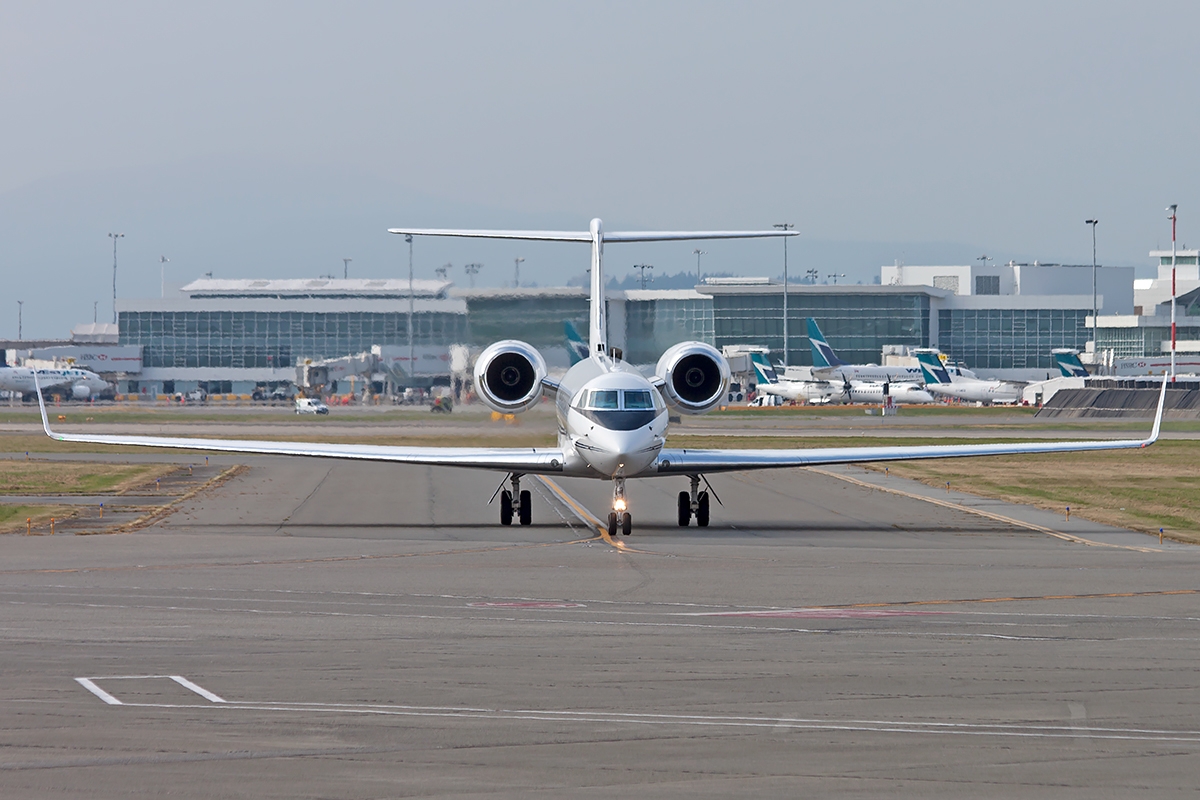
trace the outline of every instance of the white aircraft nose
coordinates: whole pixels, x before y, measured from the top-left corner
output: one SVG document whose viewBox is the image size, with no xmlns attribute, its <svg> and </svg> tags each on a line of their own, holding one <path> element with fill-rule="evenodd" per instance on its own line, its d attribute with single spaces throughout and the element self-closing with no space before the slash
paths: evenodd
<svg viewBox="0 0 1200 800">
<path fill-rule="evenodd" d="M 578 453 L 592 468 L 607 476 L 623 475 L 628 477 L 639 473 L 655 462 L 664 440 L 645 428 L 632 431 L 614 431 L 597 426 L 575 442 Z"/>
</svg>

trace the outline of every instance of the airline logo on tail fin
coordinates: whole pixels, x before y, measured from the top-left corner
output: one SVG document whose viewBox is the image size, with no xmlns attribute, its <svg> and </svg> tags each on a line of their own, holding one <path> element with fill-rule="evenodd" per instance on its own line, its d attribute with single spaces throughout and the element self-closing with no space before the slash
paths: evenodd
<svg viewBox="0 0 1200 800">
<path fill-rule="evenodd" d="M 917 356 L 925 382 L 929 384 L 951 384 L 951 378 L 945 367 L 936 353 L 918 353 Z"/>
<path fill-rule="evenodd" d="M 758 383 L 766 385 L 774 384 L 778 382 L 777 374 L 764 355 L 759 353 L 751 353 L 751 361 L 753 365 Z"/>
<path fill-rule="evenodd" d="M 807 322 L 808 334 L 812 351 L 813 365 L 819 368 L 842 366 L 847 364 L 838 357 L 821 332 L 814 318 L 808 317 Z"/>
<path fill-rule="evenodd" d="M 589 356 L 589 349 L 587 344 L 582 338 L 573 324 L 569 321 L 564 321 L 564 329 L 567 342 L 567 346 L 572 366 L 581 361 L 586 360 Z"/>
<path fill-rule="evenodd" d="M 1053 350 L 1052 354 L 1061 372 L 1063 377 L 1088 377 L 1089 373 L 1076 352 L 1071 350 Z"/>
</svg>

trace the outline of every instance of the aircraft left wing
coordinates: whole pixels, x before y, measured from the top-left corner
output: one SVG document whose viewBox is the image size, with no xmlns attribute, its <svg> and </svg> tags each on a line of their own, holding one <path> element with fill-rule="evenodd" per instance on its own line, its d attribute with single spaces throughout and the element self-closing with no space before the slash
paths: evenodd
<svg viewBox="0 0 1200 800">
<path fill-rule="evenodd" d="M 890 461 L 1089 451 L 1144 448 L 1153 444 L 1158 438 L 1161 427 L 1167 384 L 1164 380 L 1152 429 L 1148 438 L 1137 440 L 1110 440 L 938 445 L 788 449 L 728 450 L 662 449 L 657 464 L 657 475 L 702 474 L 763 469 Z"/>
<path fill-rule="evenodd" d="M 51 429 L 40 387 L 35 380 L 44 429 L 48 436 L 56 441 L 162 448 L 265 455 L 300 456 L 425 465 L 451 466 L 533 474 L 554 474 L 562 472 L 565 458 L 561 448 L 503 448 L 425 447 L 292 442 L 261 440 L 247 440 L 121 435 L 72 434 L 56 432 Z"/>
</svg>

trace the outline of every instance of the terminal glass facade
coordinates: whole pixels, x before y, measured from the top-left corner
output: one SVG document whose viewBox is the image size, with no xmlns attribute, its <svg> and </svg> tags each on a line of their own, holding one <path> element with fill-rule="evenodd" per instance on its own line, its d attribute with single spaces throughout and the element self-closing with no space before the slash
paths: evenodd
<svg viewBox="0 0 1200 800">
<path fill-rule="evenodd" d="M 844 360 L 853 363 L 878 363 L 884 345 L 897 344 L 918 347 L 929 347 L 930 325 L 930 296 L 924 293 L 854 292 L 839 293 L 790 291 L 788 296 L 789 342 L 789 363 L 801 366 L 812 364 L 805 319 L 813 316 L 830 344 Z M 727 345 L 761 345 L 769 347 L 773 357 L 781 356 L 783 350 L 782 287 L 778 291 L 765 293 L 713 293 L 715 345 L 719 347 Z"/>
<path fill-rule="evenodd" d="M 1085 321 L 1091 310 L 1071 309 L 950 309 L 939 311 L 937 347 L 956 361 L 962 361 L 972 368 L 1020 369 L 1025 368 L 1056 369 L 1050 351 L 1054 348 L 1070 347 L 1083 351 L 1091 337 Z"/>
<path fill-rule="evenodd" d="M 665 350 L 674 345 L 686 341 L 700 341 L 714 345 L 714 321 L 713 302 L 709 297 L 685 299 L 627 300 L 625 312 L 626 316 L 625 359 L 636 364 L 647 364 L 655 362 Z"/>
<path fill-rule="evenodd" d="M 1170 355 L 1170 326 L 1108 328 L 1101 326 L 1097 331 L 1097 351 L 1114 350 L 1114 358 L 1134 358 Z M 1190 341 L 1200 339 L 1200 327 L 1177 325 L 1177 341 Z M 1164 342 L 1168 343 L 1166 347 L 1162 346 Z"/>
<path fill-rule="evenodd" d="M 469 333 L 467 338 L 456 340 L 478 347 L 484 347 L 502 339 L 518 339 L 539 348 L 565 348 L 564 323 L 570 321 L 586 342 L 589 328 L 589 299 L 585 294 L 575 296 L 476 296 L 468 298 Z"/>
<path fill-rule="evenodd" d="M 122 344 L 143 345 L 143 367 L 181 367 L 276 368 L 294 366 L 296 359 L 336 357 L 366 351 L 373 345 L 408 345 L 408 315 L 404 313 L 351 312 L 347 313 L 212 311 L 138 311 L 119 314 L 119 334 Z M 414 345 L 446 345 L 464 341 L 466 334 L 466 315 L 446 312 L 418 313 L 413 317 Z"/>
</svg>

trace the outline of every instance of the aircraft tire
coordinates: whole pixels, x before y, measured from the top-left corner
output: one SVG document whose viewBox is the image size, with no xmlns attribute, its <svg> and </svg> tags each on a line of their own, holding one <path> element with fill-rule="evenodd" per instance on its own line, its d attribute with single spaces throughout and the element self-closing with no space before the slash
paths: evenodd
<svg viewBox="0 0 1200 800">
<path fill-rule="evenodd" d="M 609 514 L 608 518 L 607 529 L 609 536 L 613 536 L 616 535 L 618 524 L 617 515 L 615 511 Z"/>
<path fill-rule="evenodd" d="M 689 492 L 685 491 L 680 491 L 678 495 L 678 525 L 681 527 L 688 527 L 691 518 L 690 497 Z"/>
<path fill-rule="evenodd" d="M 513 510 L 512 495 L 510 491 L 506 490 L 501 492 L 500 501 L 500 520 L 501 524 L 507 526 L 512 524 L 513 518 Z"/>
<path fill-rule="evenodd" d="M 627 512 L 625 512 L 622 517 L 622 524 L 621 522 L 622 534 L 625 536 L 630 536 L 632 527 L 631 514 Z"/>
<path fill-rule="evenodd" d="M 696 519 L 699 527 L 705 527 L 709 526 L 710 508 L 709 493 L 707 491 L 699 493 L 698 504 L 698 508 L 696 512 Z"/>
<path fill-rule="evenodd" d="M 520 494 L 520 498 L 519 521 L 522 526 L 527 526 L 531 524 L 532 516 L 531 492 L 528 490 L 522 490 Z"/>
</svg>

